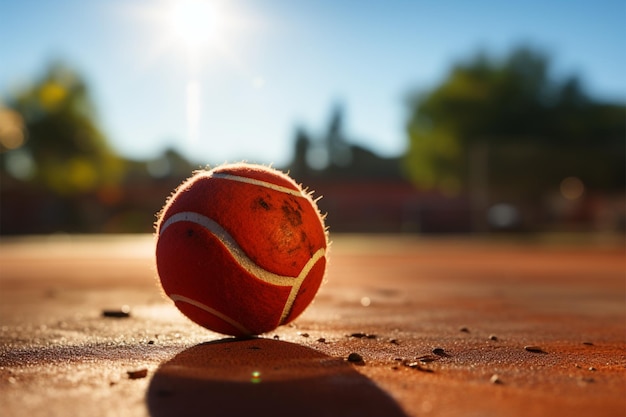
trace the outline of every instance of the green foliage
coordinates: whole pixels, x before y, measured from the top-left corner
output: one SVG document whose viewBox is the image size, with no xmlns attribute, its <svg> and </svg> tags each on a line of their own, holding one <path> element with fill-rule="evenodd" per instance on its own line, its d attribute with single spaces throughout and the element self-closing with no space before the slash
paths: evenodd
<svg viewBox="0 0 626 417">
<path fill-rule="evenodd" d="M 17 151 L 34 161 L 32 172 L 25 176 L 31 183 L 40 185 L 58 195 L 70 195 L 116 185 L 121 179 L 124 167 L 123 163 L 108 146 L 106 139 L 96 122 L 96 116 L 86 84 L 74 71 L 61 64 L 53 64 L 36 83 L 18 93 L 8 105 L 22 115 L 27 130 L 27 142 Z M 11 158 L 10 154 L 4 156 Z"/>
<path fill-rule="evenodd" d="M 489 186 L 493 188 L 513 188 L 521 192 L 539 193 L 546 188 L 553 187 L 565 176 L 576 175 L 600 188 L 623 187 L 623 171 L 625 106 L 595 103 L 584 92 L 577 78 L 573 77 L 560 81 L 551 79 L 549 61 L 545 55 L 527 48 L 518 48 L 500 62 L 480 53 L 467 62 L 455 65 L 442 83 L 431 90 L 412 97 L 407 128 L 409 147 L 405 160 L 407 169 L 414 182 L 422 188 L 436 188 L 451 192 L 465 188 L 477 161 L 472 158 L 472 149 L 486 149 L 488 154 Z"/>
</svg>

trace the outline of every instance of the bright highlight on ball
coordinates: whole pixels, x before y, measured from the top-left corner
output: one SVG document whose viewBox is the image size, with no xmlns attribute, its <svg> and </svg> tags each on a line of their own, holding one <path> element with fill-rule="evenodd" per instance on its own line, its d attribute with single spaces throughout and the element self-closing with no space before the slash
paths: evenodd
<svg viewBox="0 0 626 417">
<path fill-rule="evenodd" d="M 157 269 L 163 289 L 182 313 L 198 324 L 216 332 L 242 337 L 266 333 L 297 318 L 312 301 L 324 277 L 328 242 L 326 230 L 315 201 L 289 176 L 272 168 L 259 165 L 241 163 L 223 165 L 209 171 L 200 171 L 181 184 L 165 205 L 156 224 L 157 241 L 156 252 Z"/>
</svg>

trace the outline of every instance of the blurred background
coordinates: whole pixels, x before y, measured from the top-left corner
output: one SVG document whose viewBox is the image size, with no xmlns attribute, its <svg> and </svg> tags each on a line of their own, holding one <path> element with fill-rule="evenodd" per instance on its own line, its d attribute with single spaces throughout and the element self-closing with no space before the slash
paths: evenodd
<svg viewBox="0 0 626 417">
<path fill-rule="evenodd" d="M 525 233 L 570 232 L 624 234 L 626 221 L 626 47 L 626 4 L 623 0 L 498 2 L 492 1 L 416 1 L 162 0 L 50 0 L 0 1 L 0 235 L 64 233 L 117 233 L 152 232 L 155 216 L 173 189 L 196 169 L 239 160 L 269 164 L 287 171 L 317 195 L 332 232 L 434 233 Z"/>
</svg>

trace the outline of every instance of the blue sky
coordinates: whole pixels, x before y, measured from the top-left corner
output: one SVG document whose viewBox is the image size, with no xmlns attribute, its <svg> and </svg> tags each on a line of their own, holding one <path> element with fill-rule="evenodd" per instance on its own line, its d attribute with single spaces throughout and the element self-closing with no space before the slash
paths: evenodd
<svg viewBox="0 0 626 417">
<path fill-rule="evenodd" d="M 37 77 L 51 60 L 60 59 L 77 69 L 88 81 L 98 112 L 99 122 L 115 149 L 131 158 L 151 158 L 171 146 L 203 165 L 243 159 L 279 165 L 289 163 L 295 127 L 302 126 L 315 136 L 324 133 L 333 104 L 344 105 L 346 134 L 353 140 L 384 155 L 396 155 L 405 149 L 406 96 L 412 91 L 426 89 L 441 81 L 452 63 L 473 56 L 479 49 L 500 57 L 516 45 L 529 44 L 551 55 L 555 75 L 580 75 L 589 93 L 599 99 L 626 101 L 626 1 L 544 1 L 506 2 L 502 1 L 300 0 L 216 0 L 213 18 L 202 19 L 217 28 L 209 39 L 192 47 L 172 20 L 172 0 L 19 0 L 0 0 L 0 93 L 2 98 Z"/>
</svg>

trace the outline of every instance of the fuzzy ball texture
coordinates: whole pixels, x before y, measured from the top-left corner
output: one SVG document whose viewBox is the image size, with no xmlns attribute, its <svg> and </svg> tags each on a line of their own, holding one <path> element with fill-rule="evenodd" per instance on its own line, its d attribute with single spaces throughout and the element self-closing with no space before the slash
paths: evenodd
<svg viewBox="0 0 626 417">
<path fill-rule="evenodd" d="M 157 239 L 156 254 L 157 268 L 163 289 L 182 313 L 198 324 L 216 332 L 237 336 L 247 336 L 265 333 L 294 320 L 312 301 L 324 277 L 328 242 L 326 230 L 315 201 L 288 175 L 269 167 L 251 164 L 240 163 L 223 165 L 209 171 L 199 171 L 180 185 L 165 205 L 156 224 Z"/>
</svg>

